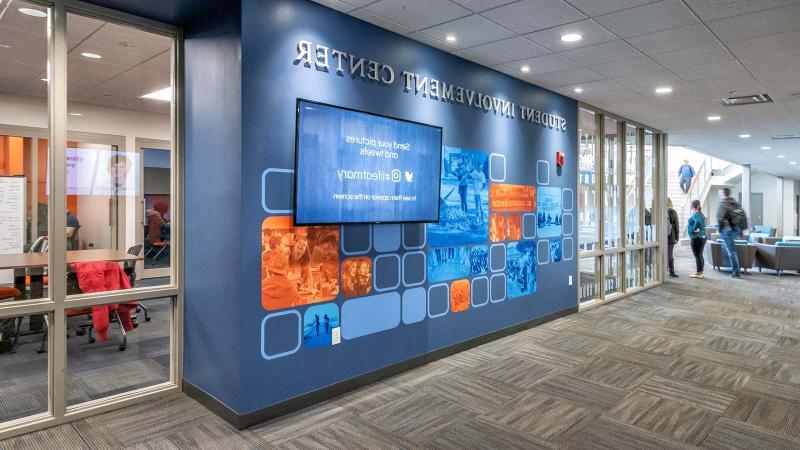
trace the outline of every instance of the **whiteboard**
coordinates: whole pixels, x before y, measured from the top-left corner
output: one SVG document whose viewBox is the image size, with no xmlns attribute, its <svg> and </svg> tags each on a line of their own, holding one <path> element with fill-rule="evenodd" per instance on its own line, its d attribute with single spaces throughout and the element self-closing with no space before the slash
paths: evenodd
<svg viewBox="0 0 800 450">
<path fill-rule="evenodd" d="M 25 194 L 26 178 L 19 176 L 0 176 L 0 254 L 18 254 L 24 252 L 26 226 L 25 225 Z M 9 283 L 13 281 L 13 270 L 1 270 L 0 275 L 0 283 Z"/>
</svg>

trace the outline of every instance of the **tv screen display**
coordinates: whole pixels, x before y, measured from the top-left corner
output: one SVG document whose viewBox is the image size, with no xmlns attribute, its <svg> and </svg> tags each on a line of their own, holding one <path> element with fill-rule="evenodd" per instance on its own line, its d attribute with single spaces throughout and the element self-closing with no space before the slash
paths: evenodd
<svg viewBox="0 0 800 450">
<path fill-rule="evenodd" d="M 300 225 L 358 223 L 425 222 L 438 222 L 442 131 L 439 127 L 376 115 L 304 100 L 298 100 L 297 107 L 295 186 L 295 224 Z"/>
</svg>

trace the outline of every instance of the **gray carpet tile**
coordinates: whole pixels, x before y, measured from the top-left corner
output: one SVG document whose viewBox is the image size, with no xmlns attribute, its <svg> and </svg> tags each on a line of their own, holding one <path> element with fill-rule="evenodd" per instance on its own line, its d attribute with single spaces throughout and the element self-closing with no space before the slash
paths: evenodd
<svg viewBox="0 0 800 450">
<path fill-rule="evenodd" d="M 625 299 L 595 308 L 476 347 L 247 430 L 236 431 L 194 401 L 182 395 L 173 395 L 0 443 L 0 448 L 264 449 L 269 448 L 433 448 L 636 449 L 659 448 L 800 448 L 800 276 L 752 272 L 737 282 L 709 269 L 705 281 L 683 277 Z M 80 337 L 70 338 L 70 405 L 164 379 L 169 360 L 168 337 L 164 326 L 169 314 L 157 312 L 152 322 L 141 324 L 126 352 L 117 352 L 114 341 L 89 345 Z M 47 355 L 36 355 L 36 336 L 27 338 L 14 354 L 0 355 L 0 414 L 21 414 L 46 405 Z M 682 275 L 693 271 L 693 261 L 685 248 L 677 248 L 677 268 Z"/>
</svg>

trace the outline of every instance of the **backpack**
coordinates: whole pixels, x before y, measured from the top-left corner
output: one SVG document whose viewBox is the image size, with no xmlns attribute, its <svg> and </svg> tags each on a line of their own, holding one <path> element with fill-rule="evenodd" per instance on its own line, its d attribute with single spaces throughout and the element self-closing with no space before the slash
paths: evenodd
<svg viewBox="0 0 800 450">
<path fill-rule="evenodd" d="M 727 220 L 735 230 L 742 231 L 748 229 L 748 219 L 740 204 L 736 204 L 734 208 L 730 208 Z"/>
</svg>

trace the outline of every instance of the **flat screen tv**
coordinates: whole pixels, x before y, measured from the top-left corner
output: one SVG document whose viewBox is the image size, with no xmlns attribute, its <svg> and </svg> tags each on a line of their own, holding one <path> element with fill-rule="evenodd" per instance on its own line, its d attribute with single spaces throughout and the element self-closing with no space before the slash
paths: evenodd
<svg viewBox="0 0 800 450">
<path fill-rule="evenodd" d="M 374 223 L 433 222 L 439 221 L 439 204 L 442 128 L 435 126 L 377 115 L 321 103 L 299 99 L 297 105 L 295 168 L 295 225 Z"/>
</svg>

